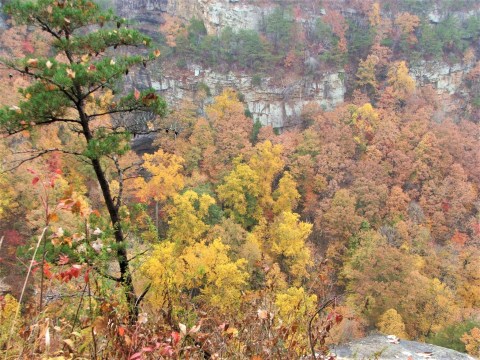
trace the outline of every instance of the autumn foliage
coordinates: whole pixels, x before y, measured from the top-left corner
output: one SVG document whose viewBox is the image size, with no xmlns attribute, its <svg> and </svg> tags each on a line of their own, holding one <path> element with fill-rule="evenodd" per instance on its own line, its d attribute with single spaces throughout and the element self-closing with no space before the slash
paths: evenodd
<svg viewBox="0 0 480 360">
<path fill-rule="evenodd" d="M 432 89 L 415 82 L 406 59 L 394 55 L 402 46 L 414 50 L 426 31 L 423 19 L 403 8 L 392 18 L 384 18 L 380 1 L 355 5 L 361 17 L 359 24 L 347 21 L 335 2 L 327 2 L 328 17 L 322 17 L 314 32 L 303 32 L 293 19 L 302 17 L 302 8 L 272 13 L 292 28 L 290 35 L 267 21 L 261 42 L 289 40 L 276 51 L 286 69 L 297 69 L 299 64 L 293 36 L 319 40 L 308 49 L 347 60 L 358 55 L 352 43 L 354 26 L 372 27 L 371 43 L 350 66 L 349 98 L 334 109 L 306 108 L 298 125 L 275 131 L 270 127 L 255 128 L 237 91 L 227 88 L 182 104 L 166 116 L 180 128 L 161 126 L 157 117 L 115 117 L 118 109 L 161 106 L 155 92 L 118 88 L 95 75 L 118 65 L 114 46 L 104 58 L 88 53 L 69 66 L 63 57 L 38 60 L 46 53 L 43 40 L 23 27 L 6 30 L 22 40 L 20 46 L 5 50 L 8 54 L 25 58 L 20 72 L 43 71 L 31 79 L 14 79 L 12 88 L 29 86 L 18 95 L 3 98 L 2 126 L 4 136 L 0 141 L 0 279 L 14 286 L 10 294 L 0 295 L 0 354 L 5 357 L 66 359 L 71 358 L 168 359 L 188 358 L 295 359 L 312 355 L 311 348 L 327 358 L 330 346 L 377 331 L 403 339 L 433 341 L 452 328 L 466 329 L 453 340 L 474 356 L 478 356 L 480 303 L 480 245 L 478 124 L 469 116 L 450 117 L 443 107 L 443 98 Z M 62 83 L 73 84 L 84 76 L 99 83 L 100 94 L 87 96 L 81 102 L 92 119 L 87 123 L 95 137 L 82 137 L 74 110 L 49 92 L 58 93 L 60 88 L 40 79 L 60 68 Z M 201 45 L 208 37 L 200 23 L 193 21 L 188 28 L 168 18 L 166 41 L 180 53 L 190 40 Z M 65 2 L 42 0 L 46 14 L 72 10 L 72 17 L 51 20 L 67 27 L 83 11 L 90 12 L 90 1 Z M 130 150 L 132 133 L 153 136 L 152 146 L 140 154 Z M 128 44 L 121 18 L 105 34 Z M 103 198 L 106 187 L 117 216 L 114 220 Z M 468 75 L 474 89 L 479 79 L 477 65 Z M 161 55 L 155 52 L 148 58 L 133 58 L 141 66 Z M 101 167 L 105 182 L 97 183 L 92 175 Z M 85 46 L 104 51 L 104 39 Z M 121 63 L 119 79 L 129 72 L 130 64 Z M 128 262 L 128 271 L 120 269 L 119 254 Z M 96 18 L 96 27 L 103 30 L 107 19 Z M 128 274 L 130 296 L 125 297 L 125 278 Z M 49 124 L 47 115 L 67 121 Z M 22 292 L 24 272 L 30 275 Z M 386 46 L 389 38 L 397 44 L 391 49 Z M 42 112 L 28 104 L 33 98 Z"/>
</svg>

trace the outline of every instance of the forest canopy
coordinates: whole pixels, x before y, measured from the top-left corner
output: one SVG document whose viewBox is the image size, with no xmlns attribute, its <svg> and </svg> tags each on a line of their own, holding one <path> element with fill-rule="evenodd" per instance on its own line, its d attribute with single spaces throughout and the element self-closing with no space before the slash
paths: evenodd
<svg viewBox="0 0 480 360">
<path fill-rule="evenodd" d="M 297 1 L 273 8 L 256 30 L 225 27 L 213 35 L 199 18 L 183 22 L 172 37 L 173 23 L 162 24 L 163 33 L 153 39 L 136 29 L 136 24 L 89 0 L 10 1 L 4 8 L 9 24 L 2 32 L 0 77 L 3 87 L 0 105 L 0 353 L 3 357 L 62 359 L 81 358 L 156 359 L 193 358 L 292 359 L 328 356 L 330 347 L 377 331 L 400 338 L 432 343 L 479 357 L 480 329 L 480 245 L 478 121 L 475 102 L 480 70 L 476 44 L 480 35 L 477 11 L 460 18 L 454 14 L 472 5 L 469 1 L 444 2 L 439 21 L 428 18 L 434 2 L 404 1 L 365 2 L 350 18 L 340 5 L 325 1 L 326 15 L 305 23 Z M 162 67 L 174 67 L 180 75 L 194 63 L 222 72 L 239 71 L 256 79 L 255 87 L 261 87 L 263 77 L 273 73 L 304 78 L 343 66 L 348 90 L 344 102 L 330 109 L 310 104 L 304 107 L 296 124 L 275 129 L 252 119 L 241 93 L 229 87 L 214 89 L 199 83 L 194 98 L 167 105 L 161 90 L 148 87 L 140 79 Z M 460 62 L 465 69 L 467 109 L 444 110 L 446 99 L 455 107 L 455 97 L 419 83 L 409 69 L 416 63 L 430 60 Z"/>
</svg>

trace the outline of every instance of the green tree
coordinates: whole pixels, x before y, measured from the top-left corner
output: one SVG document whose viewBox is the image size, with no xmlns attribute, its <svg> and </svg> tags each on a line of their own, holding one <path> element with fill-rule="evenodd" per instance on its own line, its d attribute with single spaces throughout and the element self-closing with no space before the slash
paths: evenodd
<svg viewBox="0 0 480 360">
<path fill-rule="evenodd" d="M 135 65 L 145 65 L 159 55 L 159 51 L 142 55 L 130 55 L 126 52 L 112 51 L 118 47 L 141 47 L 150 45 L 150 39 L 138 31 L 125 27 L 123 19 L 116 16 L 110 11 L 102 11 L 93 1 L 83 0 L 60 1 L 48 0 L 29 1 L 13 0 L 4 8 L 17 24 L 23 24 L 41 29 L 51 40 L 53 57 L 45 58 L 2 59 L 2 63 L 11 69 L 31 79 L 31 85 L 20 90 L 23 98 L 16 107 L 5 107 L 0 110 L 0 131 L 5 134 L 13 135 L 28 131 L 34 132 L 37 127 L 62 126 L 81 136 L 74 142 L 62 144 L 59 148 L 37 148 L 31 158 L 58 151 L 80 157 L 91 165 L 97 178 L 110 219 L 116 244 L 116 260 L 119 266 L 120 276 L 107 276 L 120 284 L 125 292 L 131 320 L 136 320 L 139 298 L 135 291 L 127 253 L 126 236 L 122 228 L 120 208 L 122 204 L 121 190 L 115 197 L 108 176 L 111 168 L 122 190 L 125 169 L 120 166 L 119 158 L 127 152 L 132 133 L 153 132 L 155 124 L 146 124 L 121 115 L 132 112 L 136 120 L 140 117 L 137 113 L 147 113 L 152 117 L 166 114 L 166 105 L 164 100 L 156 95 L 152 89 L 117 95 L 105 103 L 105 95 L 109 88 L 118 91 L 115 86 Z M 104 121 L 106 115 L 115 116 L 115 121 Z"/>
<path fill-rule="evenodd" d="M 290 45 L 292 38 L 292 29 L 294 24 L 294 20 L 290 10 L 284 8 L 279 6 L 269 15 L 265 21 L 265 33 L 272 43 L 275 49 L 279 50 L 280 54 L 286 53 Z"/>
</svg>

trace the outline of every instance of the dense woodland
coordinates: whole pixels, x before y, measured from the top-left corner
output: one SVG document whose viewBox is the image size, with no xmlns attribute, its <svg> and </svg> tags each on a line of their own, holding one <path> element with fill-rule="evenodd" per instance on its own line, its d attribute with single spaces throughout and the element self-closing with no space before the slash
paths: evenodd
<svg viewBox="0 0 480 360">
<path fill-rule="evenodd" d="M 296 359 L 317 352 L 327 355 L 329 347 L 376 332 L 432 343 L 480 356 L 480 163 L 478 118 L 480 73 L 476 44 L 480 37 L 479 13 L 460 18 L 452 15 L 433 23 L 427 17 L 430 1 L 359 1 L 357 21 L 344 16 L 338 7 L 327 8 L 331 15 L 302 26 L 295 20 L 301 7 L 287 1 L 264 20 L 261 32 L 225 30 L 210 36 L 198 18 L 186 24 L 166 23 L 154 41 L 110 12 L 103 12 L 88 0 L 12 1 L 5 9 L 11 21 L 2 34 L 0 133 L 0 355 L 7 358 L 41 359 Z M 340 66 L 351 72 L 349 100 L 329 112 L 316 106 L 305 107 L 297 127 L 274 129 L 251 120 L 240 95 L 230 88 L 210 100 L 207 87 L 199 89 L 197 100 L 169 109 L 157 92 L 123 84 L 124 77 L 136 67 L 149 68 L 159 60 L 183 68 L 194 62 L 222 70 L 246 71 L 261 78 L 274 71 L 301 76 Z M 418 87 L 408 71 L 411 63 L 433 59 L 468 64 L 469 106 L 449 115 L 444 112 L 444 99 L 431 87 Z M 130 149 L 133 137 L 156 134 L 151 150 L 141 154 Z M 472 1 L 437 1 L 443 12 L 460 11 L 472 7 Z"/>
</svg>

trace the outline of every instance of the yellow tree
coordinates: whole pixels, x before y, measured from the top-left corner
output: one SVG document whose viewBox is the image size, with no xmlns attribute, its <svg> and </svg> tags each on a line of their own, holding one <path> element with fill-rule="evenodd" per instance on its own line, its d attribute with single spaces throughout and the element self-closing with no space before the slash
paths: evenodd
<svg viewBox="0 0 480 360">
<path fill-rule="evenodd" d="M 251 119 L 247 118 L 244 113 L 244 105 L 238 100 L 237 93 L 230 89 L 225 89 L 220 96 L 215 97 L 213 104 L 207 107 L 206 112 L 208 118 L 214 130 L 214 142 L 215 146 L 205 153 L 204 161 L 204 165 L 209 171 L 211 177 L 216 181 L 227 170 L 231 168 L 232 160 L 252 147 L 249 140 L 253 127 Z"/>
<path fill-rule="evenodd" d="M 238 310 L 241 300 L 241 292 L 247 284 L 248 274 L 244 269 L 247 260 L 241 259 L 233 261 L 228 257 L 229 247 L 218 238 L 209 243 L 202 241 L 188 245 L 180 249 L 177 244 L 169 241 L 157 245 L 149 258 L 142 266 L 142 271 L 152 284 L 149 296 L 149 301 L 158 308 L 165 309 L 171 322 L 174 309 L 180 307 L 180 294 L 187 292 L 191 294 L 193 300 L 226 313 Z"/>
<path fill-rule="evenodd" d="M 191 190 L 189 190 L 184 193 L 173 196 L 173 205 L 168 209 L 169 221 L 169 228 L 167 234 L 167 238 L 179 245 L 191 244 L 200 240 L 209 228 L 209 226 L 206 222 L 209 215 L 210 206 L 215 205 L 215 199 L 206 194 L 199 194 Z"/>
<path fill-rule="evenodd" d="M 395 309 L 389 309 L 383 313 L 379 318 L 377 325 L 378 330 L 381 332 L 388 335 L 395 335 L 400 338 L 407 339 L 408 337 L 405 330 L 405 325 L 401 316 Z"/>
<path fill-rule="evenodd" d="M 356 85 L 360 88 L 364 90 L 370 96 L 376 95 L 378 91 L 378 84 L 376 78 L 376 66 L 379 62 L 379 58 L 374 55 L 370 55 L 364 60 L 360 60 L 358 69 L 356 75 Z"/>
<path fill-rule="evenodd" d="M 277 215 L 285 211 L 293 211 L 296 207 L 300 198 L 300 194 L 297 190 L 297 185 L 293 177 L 290 173 L 286 171 L 283 174 L 282 178 L 280 179 L 278 187 L 273 194 L 274 203 L 273 206 L 273 211 L 275 215 Z"/>
<path fill-rule="evenodd" d="M 392 64 L 388 72 L 388 76 L 387 80 L 389 85 L 393 87 L 393 95 L 399 100 L 404 100 L 415 91 L 415 81 L 409 74 L 409 70 L 406 65 L 405 61 L 399 61 Z"/>
<path fill-rule="evenodd" d="M 252 170 L 257 174 L 259 181 L 258 185 L 260 189 L 259 203 L 264 211 L 269 211 L 273 205 L 272 192 L 272 184 L 275 177 L 284 167 L 284 162 L 281 156 L 282 154 L 282 146 L 278 144 L 274 145 L 268 140 L 255 146 L 254 153 L 248 163 Z"/>
<path fill-rule="evenodd" d="M 0 219 L 2 219 L 8 211 L 13 205 L 13 202 L 15 197 L 15 193 L 10 181 L 9 180 L 7 175 L 3 173 L 4 174 L 0 174 Z"/>
<path fill-rule="evenodd" d="M 308 277 L 308 271 L 307 267 L 312 264 L 310 249 L 306 245 L 306 241 L 312 230 L 312 224 L 299 221 L 299 215 L 291 212 L 286 211 L 276 217 L 270 228 L 269 235 L 269 243 L 266 244 L 269 248 L 265 250 L 272 255 L 273 259 L 278 262 L 282 270 L 289 275 L 294 281 L 299 282 L 303 278 Z"/>
<path fill-rule="evenodd" d="M 12 296 L 8 293 L 4 298 L 0 298 L 0 345 L 3 349 L 9 339 L 9 335 L 11 330 L 12 325 L 16 317 L 17 309 L 19 305 L 18 301 Z"/>
<path fill-rule="evenodd" d="M 247 285 L 248 274 L 244 269 L 246 263 L 246 259 L 239 259 L 233 262 L 228 255 L 229 247 L 223 243 L 219 238 L 210 243 L 203 241 L 186 248 L 184 254 L 179 258 L 185 267 L 182 272 L 184 284 L 188 289 L 200 289 L 200 295 L 198 299 L 203 302 L 218 309 L 223 313 L 226 313 L 237 310 L 241 302 L 241 290 Z"/>
<path fill-rule="evenodd" d="M 184 187 L 184 178 L 182 173 L 183 167 L 183 159 L 176 155 L 167 153 L 160 149 L 153 154 L 145 154 L 143 157 L 144 162 L 142 167 L 150 174 L 151 178 L 147 181 L 142 177 L 136 179 L 134 185 L 137 190 L 136 193 L 142 202 L 146 202 L 155 201 L 155 215 L 157 230 L 159 226 L 159 203 L 164 201 L 175 194 Z"/>
<path fill-rule="evenodd" d="M 218 186 L 217 191 L 219 198 L 223 203 L 226 208 L 226 214 L 234 219 L 246 228 L 249 228 L 257 223 L 262 216 L 262 211 L 258 199 L 261 194 L 260 179 L 257 173 L 248 165 L 240 162 L 238 158 L 234 170 L 226 176 L 222 185 Z"/>
<path fill-rule="evenodd" d="M 379 116 L 377 112 L 370 103 L 367 103 L 360 107 L 359 107 L 352 113 L 351 120 L 355 130 L 355 134 L 354 139 L 357 143 L 365 147 L 372 139 L 376 130 L 378 126 Z"/>
</svg>

